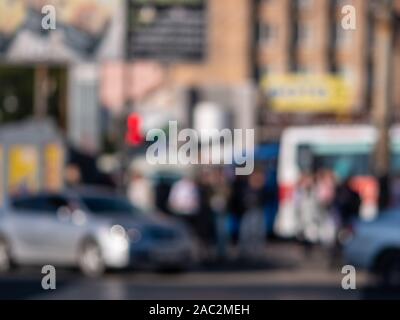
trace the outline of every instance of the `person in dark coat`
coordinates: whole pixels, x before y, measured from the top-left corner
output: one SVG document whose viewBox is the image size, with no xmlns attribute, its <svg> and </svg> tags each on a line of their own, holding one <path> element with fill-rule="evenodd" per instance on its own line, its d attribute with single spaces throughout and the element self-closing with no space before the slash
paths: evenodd
<svg viewBox="0 0 400 320">
<path fill-rule="evenodd" d="M 330 263 L 333 268 L 336 264 L 340 259 L 342 246 L 347 236 L 347 230 L 359 216 L 360 209 L 361 205 L 361 198 L 359 194 L 355 191 L 351 185 L 351 179 L 349 178 L 342 183 L 337 187 L 335 196 L 334 201 L 334 205 L 337 215 L 337 222 L 335 242 L 333 248 L 332 247 L 331 261 Z"/>
<path fill-rule="evenodd" d="M 198 214 L 196 215 L 195 228 L 198 235 L 203 244 L 207 247 L 211 247 L 215 245 L 216 241 L 216 223 L 215 214 L 211 204 L 212 199 L 213 195 L 213 188 L 211 172 L 205 171 L 200 174 L 197 180 L 197 185 L 199 197 L 199 205 Z"/>
<path fill-rule="evenodd" d="M 247 190 L 247 180 L 245 176 L 235 176 L 232 183 L 230 195 L 228 201 L 228 211 L 230 212 L 232 220 L 231 235 L 232 242 L 235 246 L 238 243 L 240 226 L 242 218 L 246 211 L 246 204 L 244 200 L 246 196 Z"/>
<path fill-rule="evenodd" d="M 344 227 L 352 223 L 359 215 L 361 203 L 361 199 L 359 194 L 352 188 L 350 177 L 342 183 L 337 187 L 335 199 L 335 206 L 337 210 L 339 216 L 340 222 L 340 227 Z"/>
</svg>

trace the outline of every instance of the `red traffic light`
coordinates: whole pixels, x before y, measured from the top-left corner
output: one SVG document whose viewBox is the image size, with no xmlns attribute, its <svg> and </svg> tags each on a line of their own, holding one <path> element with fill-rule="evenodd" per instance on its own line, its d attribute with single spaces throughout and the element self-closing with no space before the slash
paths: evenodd
<svg viewBox="0 0 400 320">
<path fill-rule="evenodd" d="M 144 140 L 144 138 L 141 131 L 142 124 L 142 120 L 139 114 L 134 113 L 130 115 L 129 114 L 127 121 L 127 131 L 125 137 L 125 141 L 128 145 L 133 146 L 138 146 L 142 144 Z"/>
</svg>

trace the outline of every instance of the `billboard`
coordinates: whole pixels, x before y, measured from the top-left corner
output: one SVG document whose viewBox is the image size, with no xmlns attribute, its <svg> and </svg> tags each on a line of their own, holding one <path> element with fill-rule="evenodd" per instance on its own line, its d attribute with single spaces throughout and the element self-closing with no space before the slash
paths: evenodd
<svg viewBox="0 0 400 320">
<path fill-rule="evenodd" d="M 12 194 L 18 194 L 37 191 L 39 186 L 39 154 L 37 148 L 32 145 L 15 145 L 10 148 L 9 156 L 8 191 Z"/>
<path fill-rule="evenodd" d="M 63 178 L 64 158 L 63 149 L 61 145 L 52 143 L 45 146 L 44 153 L 44 182 L 45 190 L 50 191 L 57 191 L 62 189 L 63 185 Z"/>
<path fill-rule="evenodd" d="M 123 0 L 18 0 L 8 1 L 0 0 L 0 59 L 21 62 L 32 62 L 49 60 L 57 62 L 115 58 L 119 58 L 123 55 L 124 25 Z M 50 15 L 46 9 L 48 5 L 54 8 L 54 13 L 55 29 L 43 28 L 42 22 L 47 20 Z"/>
<path fill-rule="evenodd" d="M 205 55 L 206 46 L 206 29 L 207 9 L 206 0 L 129 0 L 129 17 L 127 22 L 128 26 L 127 53 L 128 58 L 135 59 L 147 59 L 171 62 L 178 61 L 199 61 L 203 59 Z"/>
<path fill-rule="evenodd" d="M 327 75 L 307 75 L 292 74 L 288 75 L 272 75 L 264 77 L 261 86 L 269 105 L 274 111 L 281 112 L 309 112 L 332 113 L 345 113 L 350 111 L 353 99 L 351 86 L 341 76 Z"/>
</svg>

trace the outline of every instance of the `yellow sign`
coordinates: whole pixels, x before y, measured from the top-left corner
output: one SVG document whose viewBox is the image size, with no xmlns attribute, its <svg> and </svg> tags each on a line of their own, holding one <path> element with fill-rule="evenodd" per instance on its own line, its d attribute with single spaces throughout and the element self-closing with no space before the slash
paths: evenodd
<svg viewBox="0 0 400 320">
<path fill-rule="evenodd" d="M 33 146 L 26 145 L 12 146 L 9 152 L 9 159 L 8 188 L 10 193 L 15 194 L 26 192 L 33 192 L 38 190 L 38 176 L 39 168 L 38 153 L 37 149 Z"/>
<path fill-rule="evenodd" d="M 45 168 L 44 172 L 45 186 L 46 190 L 51 191 L 58 191 L 62 188 L 63 184 L 63 165 L 64 161 L 63 154 L 62 150 L 60 146 L 56 144 L 48 144 L 45 149 Z"/>
<path fill-rule="evenodd" d="M 341 76 L 325 75 L 304 75 L 293 74 L 289 75 L 276 75 L 266 76 L 262 82 L 262 87 L 267 96 L 268 102 L 274 111 L 285 112 L 315 112 L 344 113 L 349 112 L 352 105 L 352 92 L 351 87 Z"/>
</svg>

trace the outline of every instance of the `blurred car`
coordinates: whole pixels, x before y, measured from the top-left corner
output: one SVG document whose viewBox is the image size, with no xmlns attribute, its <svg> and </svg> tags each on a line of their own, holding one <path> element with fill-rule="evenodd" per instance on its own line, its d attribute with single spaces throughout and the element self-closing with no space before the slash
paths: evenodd
<svg viewBox="0 0 400 320">
<path fill-rule="evenodd" d="M 368 270 L 373 273 L 378 275 L 386 285 L 395 286 L 400 286 L 400 208 L 395 208 L 384 213 L 375 220 L 368 222 L 359 222 L 354 225 L 351 237 L 344 246 L 344 257 L 347 263 L 359 268 Z"/>
<path fill-rule="evenodd" d="M 100 275 L 107 268 L 143 267 L 166 268 L 185 268 L 193 261 L 194 245 L 190 234 L 185 227 L 174 220 L 154 214 L 144 213 L 133 207 L 126 198 L 105 193 L 91 192 L 67 192 L 59 194 L 43 194 L 19 197 L 10 200 L 5 209 L 0 215 L 0 269 L 7 270 L 14 263 L 23 265 L 28 264 L 46 264 L 66 266 L 78 266 L 84 274 L 91 276 Z"/>
</svg>

